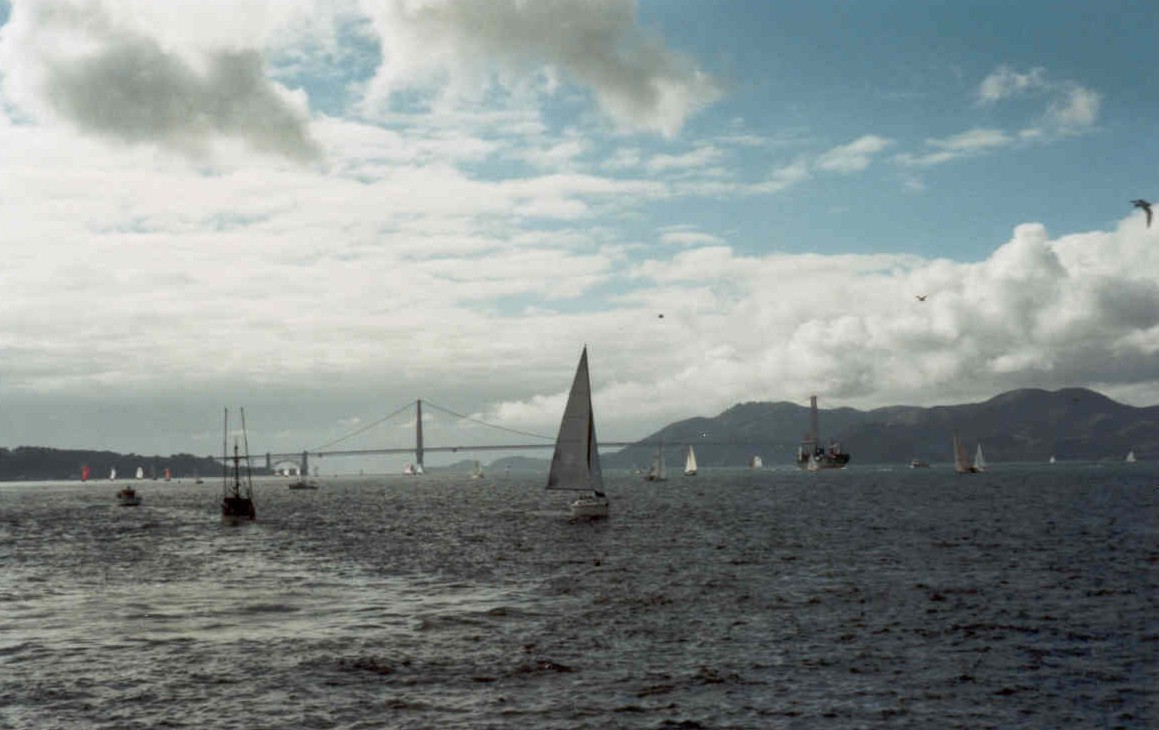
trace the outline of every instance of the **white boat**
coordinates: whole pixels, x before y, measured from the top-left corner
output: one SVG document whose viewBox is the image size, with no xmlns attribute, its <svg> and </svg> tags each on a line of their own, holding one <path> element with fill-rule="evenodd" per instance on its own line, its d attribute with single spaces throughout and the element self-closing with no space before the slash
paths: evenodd
<svg viewBox="0 0 1159 730">
<path fill-rule="evenodd" d="M 116 480 L 116 469 L 115 467 L 110 470 L 109 480 Z"/>
<path fill-rule="evenodd" d="M 685 463 L 684 474 L 686 476 L 695 476 L 697 473 L 697 464 L 695 454 L 692 445 L 689 445 Z"/>
<path fill-rule="evenodd" d="M 422 464 L 416 464 L 408 463 L 404 465 L 403 474 L 408 476 L 415 475 L 422 475 L 424 471 Z"/>
<path fill-rule="evenodd" d="M 570 504 L 572 517 L 592 519 L 605 518 L 609 515 L 609 501 L 604 493 L 594 418 L 591 402 L 591 394 L 586 345 L 581 355 L 562 418 L 545 489 L 579 491 L 587 493 Z"/>
<path fill-rule="evenodd" d="M 909 465 L 911 469 L 918 468 L 929 468 L 930 464 L 923 460 L 916 458 L 911 460 L 910 465 Z"/>
<path fill-rule="evenodd" d="M 955 469 L 958 474 L 975 473 L 980 471 L 976 464 L 971 463 L 964 446 L 960 442 L 956 433 L 953 438 L 953 445 L 955 461 Z M 977 457 L 980 456 L 981 448 L 979 444 Z"/>
<path fill-rule="evenodd" d="M 1049 459 L 1049 463 L 1052 464 L 1056 463 L 1056 458 L 1053 454 Z"/>
<path fill-rule="evenodd" d="M 749 463 L 749 467 L 753 469 L 758 469 L 763 468 L 763 461 L 759 455 L 755 455 L 750 458 Z"/>
<path fill-rule="evenodd" d="M 663 447 L 662 443 L 654 452 L 652 463 L 647 473 L 645 474 L 644 479 L 648 481 L 667 481 L 667 473 L 664 461 Z"/>
<path fill-rule="evenodd" d="M 976 472 L 982 472 L 986 470 L 986 463 L 983 454 L 982 448 L 979 442 L 976 448 L 974 459 L 972 464 Z"/>
<path fill-rule="evenodd" d="M 138 467 L 136 471 L 135 478 L 139 480 L 144 478 L 144 472 L 143 467 Z"/>
<path fill-rule="evenodd" d="M 132 487 L 127 486 L 118 491 L 117 496 L 118 503 L 122 506 L 136 506 L 141 504 L 142 499 Z"/>
<path fill-rule="evenodd" d="M 472 471 L 469 476 L 472 479 L 482 479 L 484 476 L 480 461 L 476 460 L 475 459 Z"/>
<path fill-rule="evenodd" d="M 221 507 L 223 524 L 237 524 L 254 520 L 256 516 L 253 501 L 252 473 L 248 448 L 248 438 L 246 434 L 244 409 L 240 409 L 242 436 L 245 442 L 245 456 L 239 454 L 239 445 L 236 436 L 232 458 L 227 455 L 227 444 L 229 428 L 228 409 L 225 409 L 223 443 L 223 463 L 232 462 L 232 481 L 228 468 L 223 470 L 223 489 Z M 242 478 L 241 463 L 244 459 L 246 465 L 244 482 Z"/>
<path fill-rule="evenodd" d="M 1136 463 L 1136 458 L 1133 450 L 1130 450 L 1127 455 L 1125 459 L 1125 463 Z"/>
</svg>

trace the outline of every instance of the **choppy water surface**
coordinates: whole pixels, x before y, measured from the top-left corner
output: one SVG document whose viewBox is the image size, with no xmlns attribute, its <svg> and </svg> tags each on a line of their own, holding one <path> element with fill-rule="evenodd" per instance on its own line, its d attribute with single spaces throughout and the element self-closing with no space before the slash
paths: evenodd
<svg viewBox="0 0 1159 730">
<path fill-rule="evenodd" d="M 1159 711 L 1159 468 L 1152 465 L 1057 465 L 1050 467 L 996 465 L 985 475 L 957 476 L 944 467 L 926 470 L 857 468 L 818 475 L 787 470 L 715 471 L 653 485 L 626 474 L 609 474 L 610 521 L 573 525 L 563 513 L 567 494 L 545 494 L 538 474 L 472 481 L 466 475 L 325 480 L 318 492 L 289 491 L 281 480 L 258 482 L 256 524 L 231 528 L 218 523 L 216 484 L 144 482 L 142 507 L 118 507 L 110 483 L 3 484 L 0 493 L 0 726 L 13 728 L 136 727 L 256 728 L 863 727 L 1158 727 Z"/>
</svg>

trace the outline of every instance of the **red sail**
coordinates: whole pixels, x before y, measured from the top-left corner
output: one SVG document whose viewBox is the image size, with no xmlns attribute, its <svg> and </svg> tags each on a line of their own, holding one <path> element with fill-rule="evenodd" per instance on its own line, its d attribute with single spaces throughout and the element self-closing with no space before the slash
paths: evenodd
<svg viewBox="0 0 1159 730">
<path fill-rule="evenodd" d="M 82 468 L 81 477 L 82 481 L 88 481 L 91 471 L 89 465 L 83 465 Z"/>
</svg>

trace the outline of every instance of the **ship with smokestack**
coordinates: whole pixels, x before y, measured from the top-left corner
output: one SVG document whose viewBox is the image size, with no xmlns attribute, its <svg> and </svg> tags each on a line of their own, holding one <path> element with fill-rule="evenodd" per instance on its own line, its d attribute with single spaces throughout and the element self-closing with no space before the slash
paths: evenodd
<svg viewBox="0 0 1159 730">
<path fill-rule="evenodd" d="M 849 454 L 843 451 L 839 443 L 831 440 L 827 445 L 822 445 L 819 440 L 817 396 L 813 395 L 810 399 L 810 429 L 799 446 L 796 459 L 797 466 L 801 469 L 809 471 L 816 471 L 824 469 L 839 469 L 844 468 L 851 458 Z"/>
</svg>

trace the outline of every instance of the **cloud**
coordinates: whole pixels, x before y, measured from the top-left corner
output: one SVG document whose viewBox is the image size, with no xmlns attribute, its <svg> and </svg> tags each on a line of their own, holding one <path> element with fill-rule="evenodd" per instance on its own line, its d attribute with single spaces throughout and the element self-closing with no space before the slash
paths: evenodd
<svg viewBox="0 0 1159 730">
<path fill-rule="evenodd" d="M 723 156 L 721 149 L 709 145 L 702 145 L 686 153 L 678 155 L 662 154 L 656 155 L 649 159 L 646 166 L 650 172 L 656 173 L 674 170 L 705 168 L 719 162 Z"/>
<path fill-rule="evenodd" d="M 821 155 L 816 164 L 820 169 L 842 173 L 849 173 L 864 170 L 869 166 L 872 156 L 889 146 L 893 141 L 874 135 L 866 135 L 848 144 L 834 148 Z"/>
<path fill-rule="evenodd" d="M 661 230 L 660 239 L 662 243 L 685 246 L 712 246 L 721 245 L 726 242 L 719 236 L 701 231 L 692 226 L 671 226 Z"/>
<path fill-rule="evenodd" d="M 637 23 L 634 0 L 595 0 L 586 3 L 569 0 L 434 0 L 426 2 L 391 1 L 362 4 L 382 47 L 382 63 L 366 91 L 370 106 L 388 104 L 392 96 L 407 90 L 440 88 L 444 97 L 476 97 L 495 85 L 517 95 L 557 92 L 559 75 L 591 90 L 603 111 L 621 126 L 674 136 L 690 114 L 719 98 L 723 89 L 717 80 L 697 67 L 691 59 L 667 48 L 663 40 L 643 30 Z"/>
<path fill-rule="evenodd" d="M 282 88 L 267 77 L 264 57 L 257 48 L 215 49 L 167 49 L 97 2 L 50 1 L 15 5 L 0 44 L 0 69 L 5 74 L 5 94 L 28 113 L 64 119 L 81 130 L 128 143 L 152 143 L 194 155 L 202 154 L 219 137 L 238 139 L 261 151 L 300 161 L 315 160 L 321 152 L 311 135 L 305 97 Z"/>
<path fill-rule="evenodd" d="M 1035 90 L 1039 90 L 1047 87 L 1046 74 L 1045 70 L 1041 68 L 1035 68 L 1025 73 L 1019 73 L 1006 66 L 1001 66 L 982 81 L 978 89 L 977 98 L 980 103 L 990 104 Z"/>
<path fill-rule="evenodd" d="M 944 163 L 966 157 L 974 156 L 1014 144 L 1016 140 L 1001 130 L 993 129 L 973 129 L 947 138 L 924 140 L 927 151 L 920 154 L 904 153 L 894 159 L 904 166 L 925 167 Z"/>
<path fill-rule="evenodd" d="M 1077 85 L 1068 85 L 1061 98 L 1051 103 L 1047 113 L 1047 118 L 1053 127 L 1065 131 L 1080 130 L 1092 126 L 1097 120 L 1100 108 L 1101 98 L 1098 93 Z"/>
</svg>

